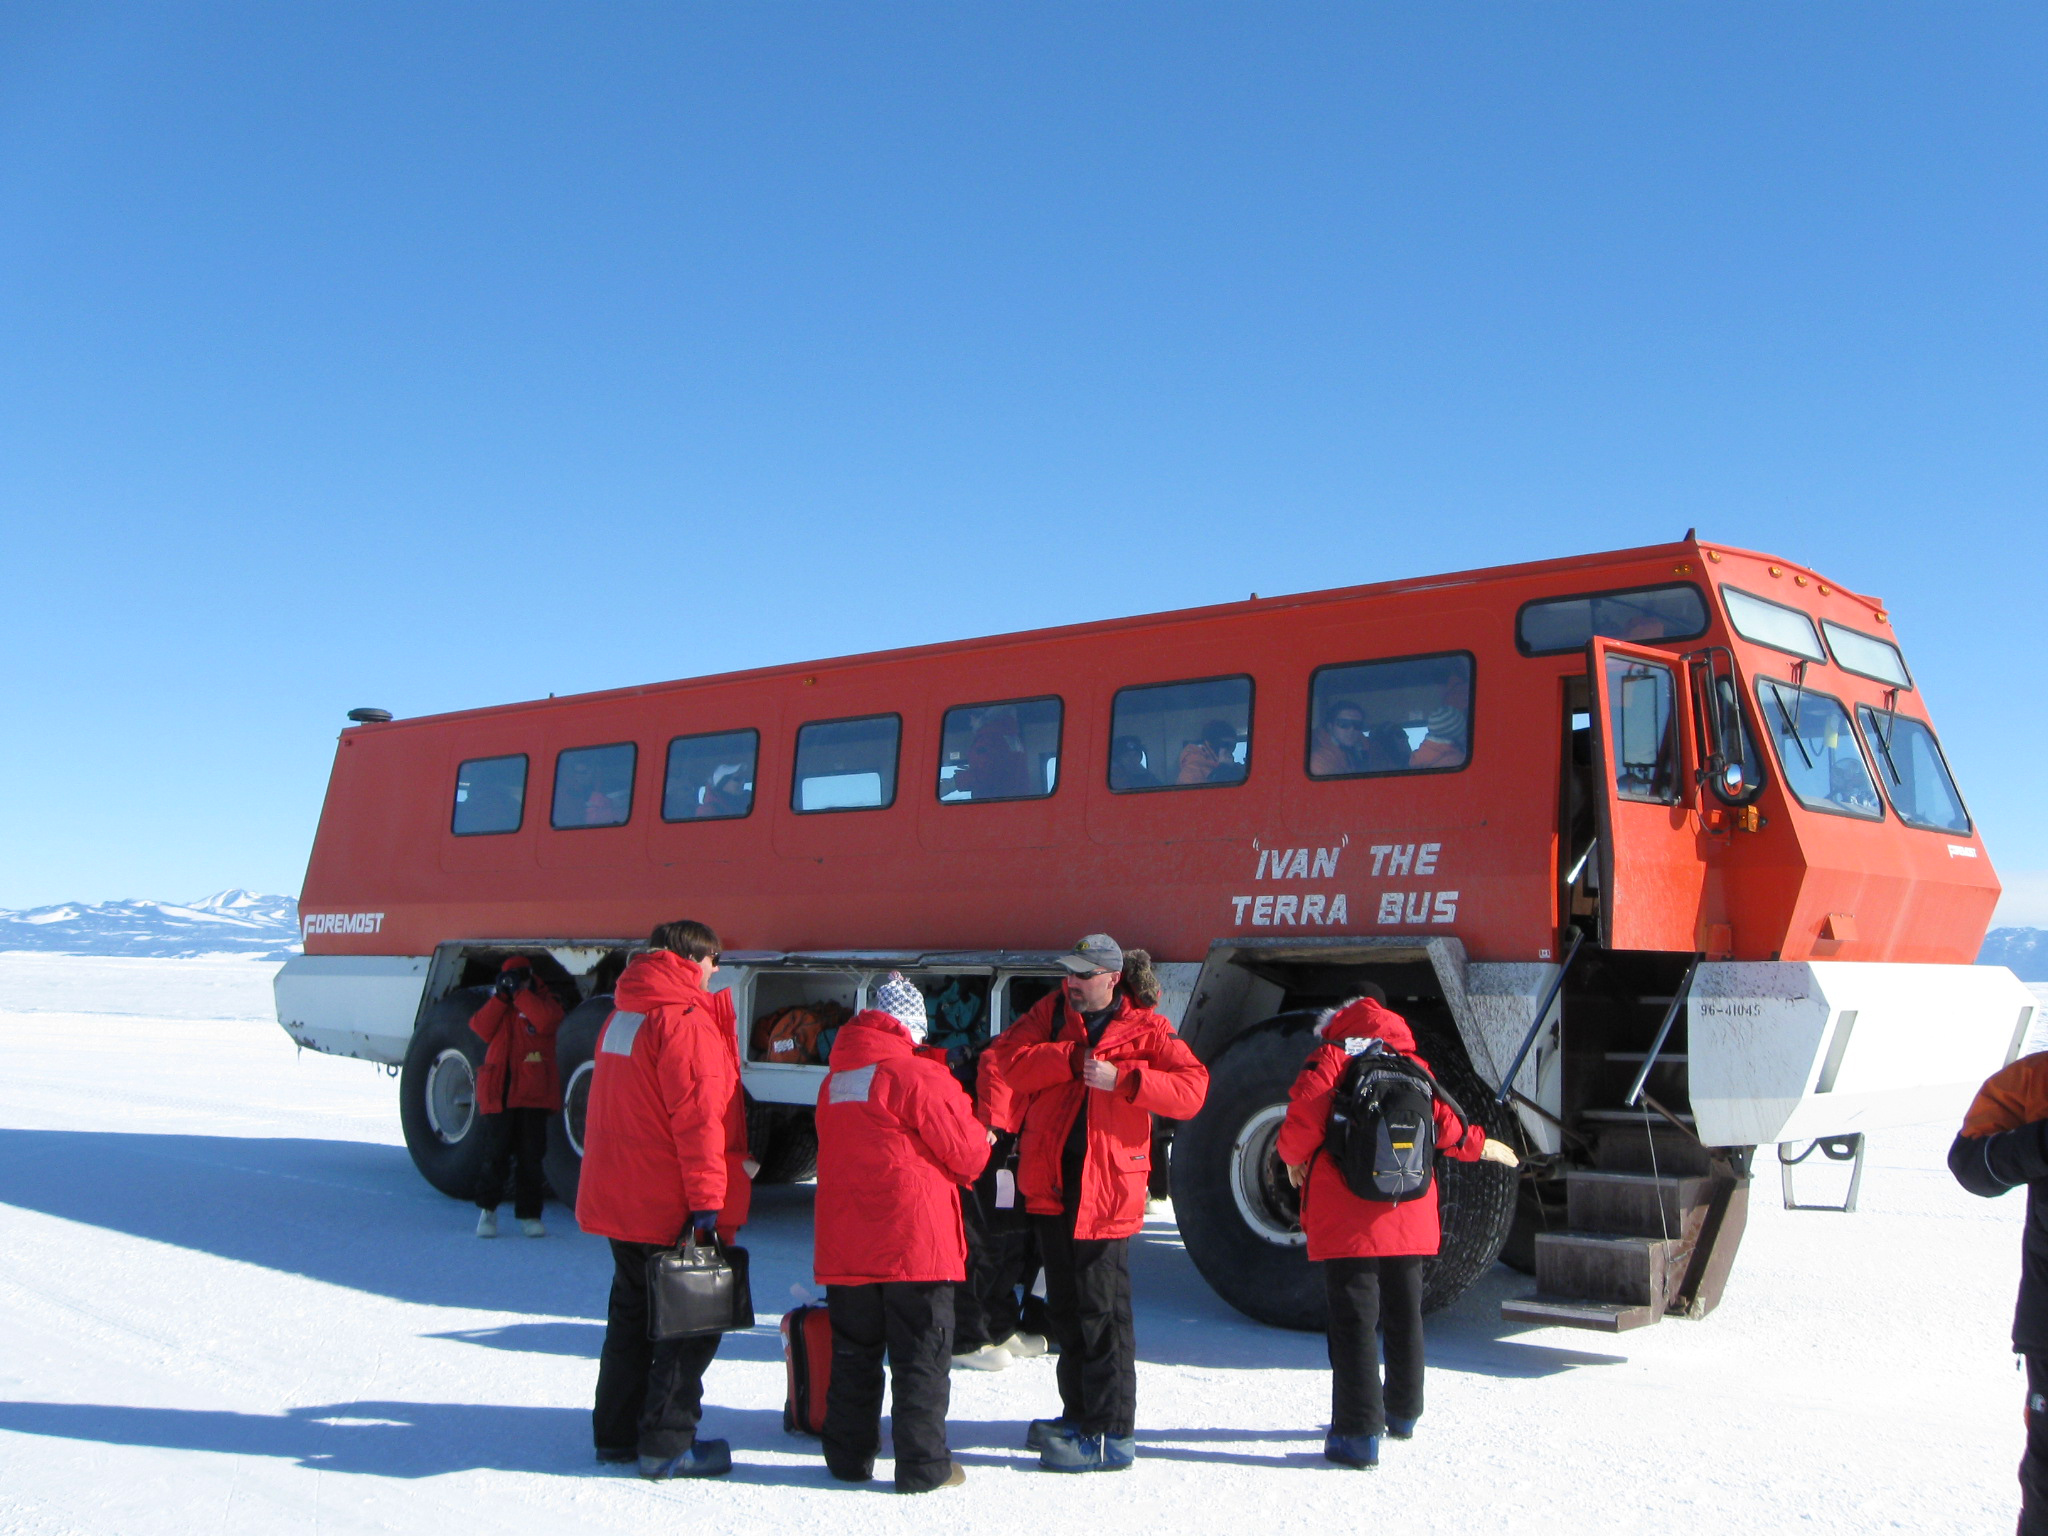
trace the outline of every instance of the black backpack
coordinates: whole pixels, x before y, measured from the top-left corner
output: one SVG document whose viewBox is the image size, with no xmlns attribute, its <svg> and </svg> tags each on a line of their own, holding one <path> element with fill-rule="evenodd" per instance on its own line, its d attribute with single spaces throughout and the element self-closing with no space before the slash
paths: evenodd
<svg viewBox="0 0 2048 1536">
<path fill-rule="evenodd" d="M 1372 1039 L 1348 1060 L 1333 1091 L 1323 1146 L 1352 1194 L 1370 1201 L 1398 1203 L 1420 1198 L 1431 1188 L 1436 1150 L 1434 1104 L 1440 1097 L 1463 1122 L 1463 1113 L 1422 1064 Z"/>
</svg>

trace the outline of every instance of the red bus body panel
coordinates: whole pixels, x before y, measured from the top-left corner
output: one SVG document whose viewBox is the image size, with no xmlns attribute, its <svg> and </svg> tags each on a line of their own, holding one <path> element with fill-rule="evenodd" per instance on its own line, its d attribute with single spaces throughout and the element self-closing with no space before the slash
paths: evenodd
<svg viewBox="0 0 2048 1536">
<path fill-rule="evenodd" d="M 1689 541 L 1665 546 L 1012 635 L 351 728 L 342 734 L 302 897 L 309 954 L 423 954 L 449 939 L 632 939 L 679 915 L 710 920 L 733 950 L 1057 948 L 1096 928 L 1167 960 L 1200 960 L 1219 937 L 1360 934 L 1455 935 L 1475 960 L 1547 960 L 1558 938 L 1562 699 L 1587 654 L 1524 656 L 1516 647 L 1517 610 L 1532 599 L 1693 581 L 1709 598 L 1707 635 L 1638 649 L 1667 661 L 1708 643 L 1731 650 L 1752 712 L 1756 676 L 1788 677 L 1788 656 L 1734 635 L 1714 593 L 1723 581 L 1871 633 L 1889 633 L 1879 605 L 1777 559 Z M 1689 771 L 1680 806 L 1615 805 L 1620 937 L 1646 949 L 1709 949 L 1737 959 L 1973 961 L 2000 890 L 1980 839 L 1809 812 L 1790 797 L 1768 747 L 1760 831 L 1714 830 Z M 1307 777 L 1311 674 L 1324 665 L 1458 650 L 1474 657 L 1469 762 L 1458 771 L 1330 780 Z M 1127 685 L 1236 674 L 1255 679 L 1249 771 L 1242 785 L 1114 794 L 1105 779 L 1112 695 Z M 1064 700 L 1057 793 L 1040 800 L 951 804 L 936 799 L 940 720 L 950 706 L 1044 695 Z M 885 713 L 902 717 L 897 794 L 889 808 L 804 815 L 790 810 L 795 732 L 803 722 Z M 666 745 L 673 736 L 743 728 L 761 732 L 754 809 L 744 820 L 667 823 L 660 818 Z M 624 826 L 555 830 L 547 812 L 557 752 L 625 740 L 639 745 L 631 817 Z M 449 830 L 458 763 L 515 752 L 529 756 L 524 825 L 512 834 L 458 837 Z M 1849 705 L 1883 703 L 1886 687 L 1827 665 L 1808 678 Z M 1907 692 L 1896 708 L 1925 719 L 1921 696 Z M 1692 712 L 1680 710 L 1692 763 Z"/>
</svg>

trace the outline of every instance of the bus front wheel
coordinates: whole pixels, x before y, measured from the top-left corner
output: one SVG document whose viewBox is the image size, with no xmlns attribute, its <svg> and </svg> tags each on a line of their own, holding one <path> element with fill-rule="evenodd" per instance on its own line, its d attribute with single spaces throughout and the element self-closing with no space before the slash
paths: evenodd
<svg viewBox="0 0 2048 1536">
<path fill-rule="evenodd" d="M 483 1140 L 477 1129 L 476 1078 L 485 1053 L 485 1043 L 469 1029 L 469 1020 L 490 996 L 487 988 L 464 988 L 450 993 L 433 1003 L 409 1042 L 400 1077 L 401 1122 L 407 1148 L 417 1168 L 432 1186 L 455 1199 L 473 1199 L 484 1153 Z"/>
</svg>

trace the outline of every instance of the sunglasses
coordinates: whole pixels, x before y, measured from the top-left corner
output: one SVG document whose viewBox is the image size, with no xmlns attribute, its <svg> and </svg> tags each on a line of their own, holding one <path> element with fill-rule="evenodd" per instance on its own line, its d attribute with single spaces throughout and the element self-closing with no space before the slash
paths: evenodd
<svg viewBox="0 0 2048 1536">
<path fill-rule="evenodd" d="M 1333 728 L 1343 730 L 1360 730 L 1363 726 L 1363 720 L 1356 718 L 1342 717 L 1333 721 Z"/>
</svg>

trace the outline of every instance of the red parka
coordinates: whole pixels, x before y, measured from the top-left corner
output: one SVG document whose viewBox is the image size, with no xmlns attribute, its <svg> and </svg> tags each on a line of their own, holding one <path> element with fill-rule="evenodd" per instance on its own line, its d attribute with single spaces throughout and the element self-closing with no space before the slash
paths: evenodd
<svg viewBox="0 0 2048 1536">
<path fill-rule="evenodd" d="M 1435 1255 L 1441 1247 L 1437 1181 L 1418 1199 L 1399 1203 L 1365 1200 L 1352 1193 L 1332 1159 L 1321 1154 L 1333 1092 L 1349 1058 L 1342 1041 L 1381 1039 L 1388 1048 L 1421 1062 L 1411 1029 L 1399 1015 L 1370 999 L 1361 999 L 1338 1012 L 1318 1028 L 1324 1042 L 1310 1055 L 1290 1092 L 1290 1105 L 1277 1141 L 1278 1156 L 1289 1166 L 1312 1163 L 1300 1203 L 1309 1259 Z M 1486 1139 L 1483 1126 L 1467 1126 L 1439 1098 L 1434 1108 L 1438 1152 L 1461 1161 L 1477 1161 Z"/>
<path fill-rule="evenodd" d="M 1063 988 L 1037 1003 L 1003 1036 L 1004 1052 L 991 1068 L 998 1085 L 996 1108 L 1020 1127 L 1019 1186 L 1029 1212 L 1055 1216 L 1063 1211 L 1062 1152 L 1086 1098 L 1088 1121 L 1075 1228 L 1080 1240 L 1107 1240 L 1131 1235 L 1142 1229 L 1154 1114 L 1183 1120 L 1197 1113 L 1207 1095 L 1208 1073 L 1162 1014 L 1136 1007 L 1120 992 L 1093 1055 L 1119 1068 L 1118 1084 L 1111 1090 L 1088 1089 L 1079 1077 L 1089 1051 L 1084 1024 L 1067 1004 Z M 1006 1092 L 1015 1102 L 999 1102 Z"/>
<path fill-rule="evenodd" d="M 854 1285 L 887 1282 L 965 1281 L 966 1248 L 958 1190 L 979 1175 L 990 1152 L 986 1132 L 973 1113 L 970 1099 L 942 1062 L 918 1054 L 904 1025 L 887 1013 L 869 1009 L 854 1016 L 838 1033 L 817 1103 L 818 1162 L 814 1217 L 814 1271 L 818 1284 Z"/>
<path fill-rule="evenodd" d="M 487 1043 L 486 1057 L 477 1076 L 477 1111 L 483 1114 L 499 1113 L 509 1108 L 532 1108 L 552 1111 L 560 1107 L 561 1099 L 554 1038 L 565 1013 L 554 997 L 527 978 L 509 1003 L 494 993 L 470 1019 L 470 1030 Z M 508 963 L 507 969 L 518 971 L 525 968 Z"/>
<path fill-rule="evenodd" d="M 633 958 L 614 989 L 614 1009 L 598 1035 L 586 1122 L 576 1218 L 585 1231 L 623 1241 L 668 1245 L 680 1236 L 692 1211 L 718 1210 L 720 1235 L 729 1239 L 747 1219 L 751 1187 L 743 1166 L 747 1145 L 735 1017 L 729 993 L 705 993 L 695 963 L 668 951 L 653 951 Z"/>
</svg>

